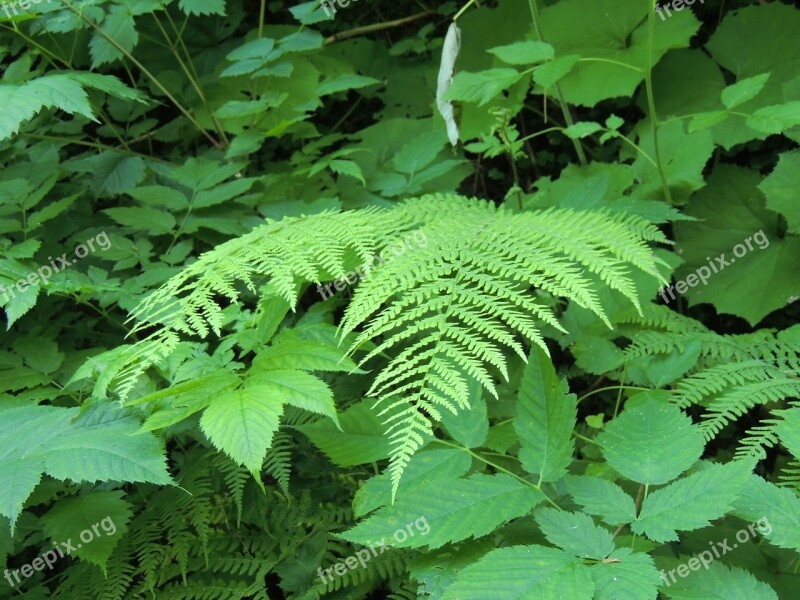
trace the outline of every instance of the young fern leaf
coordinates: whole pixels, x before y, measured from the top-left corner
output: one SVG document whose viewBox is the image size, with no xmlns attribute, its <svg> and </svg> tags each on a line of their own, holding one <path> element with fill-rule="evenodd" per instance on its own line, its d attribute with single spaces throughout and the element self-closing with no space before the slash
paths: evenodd
<svg viewBox="0 0 800 600">
<path fill-rule="evenodd" d="M 392 448 L 390 470 L 393 497 L 409 460 L 432 431 L 430 417 L 439 421 L 442 409 L 455 413 L 468 407 L 468 377 L 478 381 L 496 398 L 492 369 L 507 378 L 505 351 L 510 350 L 526 359 L 520 335 L 547 351 L 537 320 L 562 329 L 551 310 L 537 303 L 529 290 L 533 287 L 573 300 L 609 323 L 595 291 L 595 279 L 587 275 L 587 271 L 640 306 L 628 268 L 633 265 L 659 278 L 655 259 L 644 240 L 666 241 L 657 229 L 634 217 L 619 218 L 604 213 L 561 210 L 512 214 L 487 203 L 450 196 L 431 196 L 406 202 L 399 210 L 424 224 L 428 244 L 397 257 L 362 282 L 346 312 L 342 327 L 344 336 L 362 327 L 348 353 L 375 339 L 377 345 L 362 359 L 361 365 L 382 353 L 393 357 L 375 379 L 369 391 L 386 417 Z"/>
</svg>

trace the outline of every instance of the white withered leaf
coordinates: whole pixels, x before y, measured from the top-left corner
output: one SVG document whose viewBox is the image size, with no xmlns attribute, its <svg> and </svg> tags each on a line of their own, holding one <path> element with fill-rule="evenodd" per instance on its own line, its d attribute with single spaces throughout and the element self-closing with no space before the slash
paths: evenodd
<svg viewBox="0 0 800 600">
<path fill-rule="evenodd" d="M 459 130 L 454 118 L 454 110 L 451 102 L 444 99 L 446 93 L 452 82 L 455 63 L 460 50 L 461 34 L 460 30 L 456 23 L 452 22 L 445 37 L 438 79 L 436 97 L 438 109 L 445 121 L 449 140 L 454 147 L 458 143 Z"/>
</svg>

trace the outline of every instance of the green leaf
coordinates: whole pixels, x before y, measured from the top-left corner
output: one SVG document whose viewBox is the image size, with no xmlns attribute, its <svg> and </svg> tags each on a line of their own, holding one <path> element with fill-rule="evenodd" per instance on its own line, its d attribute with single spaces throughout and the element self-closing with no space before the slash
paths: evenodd
<svg viewBox="0 0 800 600">
<path fill-rule="evenodd" d="M 665 575 L 670 586 L 662 588 L 662 592 L 674 600 L 694 600 L 702 598 L 704 600 L 778 600 L 778 596 L 769 585 L 756 579 L 753 575 L 744 569 L 734 566 L 728 566 L 718 561 L 711 563 L 709 567 L 690 572 L 686 578 L 677 577 L 669 574 Z"/>
<path fill-rule="evenodd" d="M 363 185 L 367 185 L 360 167 L 354 161 L 346 160 L 333 160 L 328 164 L 331 170 L 339 174 L 347 175 L 360 181 Z"/>
<path fill-rule="evenodd" d="M 620 548 L 613 551 L 607 559 L 590 567 L 592 576 L 595 586 L 594 600 L 656 600 L 658 593 L 657 587 L 661 584 L 661 579 L 652 559 L 649 555 L 639 552 L 635 552 L 628 548 Z"/>
<path fill-rule="evenodd" d="M 114 195 L 129 192 L 141 183 L 145 175 L 145 164 L 142 158 L 115 152 L 107 152 L 95 157 L 91 160 L 93 179 L 96 192 L 101 196 Z"/>
<path fill-rule="evenodd" d="M 179 5 L 182 11 L 188 15 L 209 15 L 213 14 L 220 15 L 225 15 L 225 0 L 180 0 Z"/>
<path fill-rule="evenodd" d="M 770 135 L 775 134 L 779 134 L 790 128 L 800 124 L 800 101 L 793 101 L 782 104 L 769 106 L 761 108 L 756 111 L 747 118 L 746 124 L 754 130 Z"/>
<path fill-rule="evenodd" d="M 504 62 L 514 65 L 525 65 L 534 64 L 554 59 L 554 48 L 545 42 L 537 41 L 524 41 L 507 45 L 495 47 L 487 50 Z"/>
<path fill-rule="evenodd" d="M 535 518 L 541 530 L 549 542 L 578 557 L 599 560 L 606 558 L 615 548 L 611 532 L 596 525 L 590 516 L 579 512 L 574 513 L 549 507 L 541 507 L 535 513 Z"/>
<path fill-rule="evenodd" d="M 567 491 L 584 510 L 590 514 L 599 516 L 608 524 L 614 526 L 632 522 L 636 517 L 636 510 L 633 498 L 622 490 L 617 484 L 601 478 L 589 476 L 579 476 L 569 475 L 564 480 Z"/>
<path fill-rule="evenodd" d="M 268 394 L 271 400 L 290 405 L 331 418 L 337 427 L 341 427 L 336 413 L 332 392 L 327 383 L 311 374 L 297 370 L 261 370 L 257 368 L 249 370 L 247 386 L 256 385 L 261 393 Z"/>
<path fill-rule="evenodd" d="M 32 337 L 18 337 L 13 344 L 14 350 L 20 354 L 26 364 L 37 371 L 46 374 L 53 373 L 60 367 L 64 360 L 64 354 L 59 352 L 57 344 L 51 340 Z"/>
<path fill-rule="evenodd" d="M 732 314 L 743 317 L 753 326 L 769 313 L 786 305 L 790 298 L 797 295 L 800 288 L 800 274 L 795 267 L 797 257 L 800 253 L 800 237 L 791 234 L 782 236 L 776 230 L 776 215 L 764 207 L 763 197 L 757 187 L 762 177 L 753 171 L 729 165 L 719 165 L 709 177 L 707 187 L 696 194 L 687 210 L 688 214 L 698 219 L 697 222 L 675 224 L 676 250 L 686 262 L 675 273 L 676 278 L 684 279 L 703 266 L 711 273 L 706 285 L 687 288 L 686 295 L 693 305 L 705 302 L 713 304 L 718 312 Z M 733 256 L 734 248 L 740 244 L 738 257 Z M 709 267 L 709 263 L 718 268 L 716 273 Z M 719 264 L 718 257 L 728 264 Z M 745 242 L 750 239 L 750 250 Z"/>
<path fill-rule="evenodd" d="M 340 430 L 331 422 L 327 420 L 295 427 L 301 431 L 335 463 L 340 466 L 351 466 L 378 461 L 389 456 L 390 446 L 389 441 L 385 435 L 386 428 L 370 408 L 368 402 L 361 402 L 350 407 L 339 415 Z"/>
<path fill-rule="evenodd" d="M 730 505 L 752 472 L 752 463 L 740 461 L 724 464 L 709 464 L 701 471 L 681 479 L 653 492 L 644 500 L 639 516 L 632 526 L 634 532 L 644 535 L 657 542 L 678 541 L 677 530 L 688 531 L 708 526 L 712 520 L 719 518 L 726 514 Z"/>
<path fill-rule="evenodd" d="M 542 349 L 535 346 L 530 355 L 522 377 L 514 426 L 520 440 L 521 447 L 519 455 L 523 466 L 528 472 L 538 474 L 540 482 L 558 481 L 566 472 L 566 468 L 572 462 L 574 445 L 571 436 L 577 420 L 577 405 L 575 395 L 566 393 L 566 385 L 559 380 L 552 362 Z"/>
<path fill-rule="evenodd" d="M 84 410 L 79 417 L 79 410 L 48 406 L 26 406 L 0 411 L 0 460 L 4 466 L 0 473 L 0 514 L 9 517 L 13 527 L 25 500 L 39 481 L 42 471 L 58 479 L 71 479 L 77 482 L 83 481 L 110 480 L 133 482 L 149 482 L 165 485 L 171 484 L 160 442 L 151 434 L 135 435 L 139 422 L 126 416 L 112 406 L 98 405 Z"/>
<path fill-rule="evenodd" d="M 537 67 L 533 74 L 533 78 L 536 84 L 546 89 L 548 89 L 552 87 L 569 73 L 575 66 L 581 58 L 579 55 L 567 55 L 565 56 L 560 56 L 556 59 L 541 66 Z"/>
<path fill-rule="evenodd" d="M 138 43 L 138 34 L 133 17 L 125 5 L 112 5 L 108 14 L 101 25 L 100 30 L 95 32 L 90 43 L 90 51 L 92 59 L 92 67 L 96 68 L 104 64 L 113 62 L 124 57 L 123 52 L 130 53 Z"/>
<path fill-rule="evenodd" d="M 777 412 L 783 417 L 776 427 L 775 430 L 779 437 L 782 445 L 797 458 L 800 457 L 800 408 L 794 407 L 789 409 Z"/>
<path fill-rule="evenodd" d="M 425 484 L 416 486 L 413 493 L 398 497 L 393 505 L 382 508 L 362 522 L 337 536 L 354 543 L 365 544 L 385 537 L 387 546 L 416 548 L 427 546 L 434 549 L 449 543 L 484 536 L 508 521 L 526 514 L 543 499 L 543 495 L 532 487 L 504 474 L 489 475 L 475 474 L 465 479 L 455 479 L 427 480 Z M 425 535 L 408 536 L 403 541 L 393 536 L 393 532 L 414 521 L 423 516 L 429 525 L 431 531 Z"/>
<path fill-rule="evenodd" d="M 728 109 L 732 109 L 752 99 L 761 92 L 770 76 L 770 73 L 764 73 L 759 75 L 742 79 L 724 89 L 721 94 L 721 98 L 723 103 Z"/>
<path fill-rule="evenodd" d="M 75 548 L 74 554 L 82 559 L 97 565 L 106 573 L 106 564 L 114 549 L 127 530 L 127 525 L 133 513 L 132 506 L 123 499 L 124 491 L 101 491 L 97 490 L 74 497 L 62 498 L 42 517 L 44 531 L 49 538 L 56 541 L 64 541 L 71 540 Z"/>
<path fill-rule="evenodd" d="M 457 415 L 443 410 L 441 422 L 449 434 L 458 442 L 469 448 L 475 448 L 483 445 L 486 440 L 489 429 L 488 412 L 486 403 L 482 396 L 482 388 L 479 382 L 469 379 L 467 384 L 469 389 L 469 409 L 459 411 Z"/>
<path fill-rule="evenodd" d="M 777 166 L 758 186 L 766 198 L 766 207 L 771 210 L 780 213 L 786 218 L 789 232 L 800 235 L 800 202 L 797 197 L 797 190 L 800 183 L 800 151 L 780 153 Z"/>
<path fill-rule="evenodd" d="M 422 451 L 415 455 L 410 461 L 405 472 L 398 492 L 399 496 L 414 494 L 416 487 L 423 487 L 431 480 L 457 479 L 465 474 L 471 465 L 471 456 L 465 451 L 454 449 L 438 449 Z M 392 494 L 391 481 L 388 473 L 383 473 L 369 479 L 357 490 L 353 503 L 354 516 L 359 517 L 363 516 L 376 509 L 391 503 Z"/>
<path fill-rule="evenodd" d="M 666 483 L 674 479 L 698 460 L 704 449 L 704 439 L 697 426 L 678 408 L 668 403 L 668 394 L 664 392 L 642 392 L 629 399 L 623 412 L 606 424 L 605 430 L 596 437 L 602 452 L 611 467 L 625 477 L 639 483 L 654 485 Z"/>
<path fill-rule="evenodd" d="M 382 83 L 378 79 L 354 74 L 345 73 L 331 78 L 327 78 L 317 86 L 316 93 L 321 97 L 335 93 L 345 91 L 352 89 L 358 89 Z"/>
<path fill-rule="evenodd" d="M 485 600 L 489 598 L 524 600 L 537 600 L 565 598 L 572 600 L 592 600 L 595 588 L 589 567 L 582 564 L 579 559 L 561 550 L 536 545 L 501 548 L 490 552 L 476 562 L 460 571 L 454 583 L 447 588 L 441 600 Z"/>
<path fill-rule="evenodd" d="M 235 461 L 245 466 L 253 473 L 260 472 L 267 450 L 271 447 L 273 435 L 278 428 L 283 408 L 283 398 L 275 397 L 273 388 L 268 385 L 250 385 L 241 389 L 224 392 L 213 399 L 201 417 L 200 426 L 213 445 L 227 454 Z"/>
<path fill-rule="evenodd" d="M 165 211 L 152 208 L 142 207 L 119 207 L 106 209 L 102 211 L 119 224 L 130 228 L 135 231 L 145 231 L 153 235 L 163 235 L 172 231 L 176 225 L 176 221 L 172 214 Z"/>
<path fill-rule="evenodd" d="M 522 74 L 513 69 L 503 68 L 495 68 L 476 73 L 460 72 L 454 78 L 445 95 L 445 100 L 457 100 L 476 103 L 481 107 L 506 89 L 510 87 L 522 78 Z"/>
<path fill-rule="evenodd" d="M 342 349 L 333 345 L 314 340 L 304 340 L 291 330 L 286 330 L 273 340 L 273 344 L 269 347 L 260 351 L 253 362 L 254 367 L 265 370 L 290 369 L 317 371 L 330 371 L 363 373 L 351 358 L 347 357 Z"/>
<path fill-rule="evenodd" d="M 782 548 L 800 550 L 800 499 L 794 491 L 788 488 L 778 487 L 753 473 L 733 503 L 734 515 L 758 524 L 759 533 L 772 544 Z"/>
<path fill-rule="evenodd" d="M 602 126 L 595 122 L 587 122 L 578 122 L 568 127 L 564 130 L 564 134 L 571 139 L 580 139 L 602 130 Z"/>
</svg>

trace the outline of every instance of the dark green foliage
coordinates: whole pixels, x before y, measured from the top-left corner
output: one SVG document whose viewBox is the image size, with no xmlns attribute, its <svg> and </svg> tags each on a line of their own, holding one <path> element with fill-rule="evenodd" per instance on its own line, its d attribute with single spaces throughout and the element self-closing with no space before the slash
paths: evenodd
<svg viewBox="0 0 800 600">
<path fill-rule="evenodd" d="M 800 270 L 800 162 L 800 12 L 787 1 L 737 0 L 670 8 L 651 0 L 511 0 L 389 4 L 352 0 L 347 6 L 239 0 L 54 0 L 0 5 L 0 312 L 5 325 L 0 358 L 0 598 L 343 600 L 688 599 L 795 600 L 800 582 Z"/>
</svg>

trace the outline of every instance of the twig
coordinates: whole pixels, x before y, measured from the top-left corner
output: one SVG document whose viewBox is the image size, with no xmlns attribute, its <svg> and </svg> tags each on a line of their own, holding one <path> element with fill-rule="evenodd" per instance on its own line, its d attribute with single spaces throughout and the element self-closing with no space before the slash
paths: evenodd
<svg viewBox="0 0 800 600">
<path fill-rule="evenodd" d="M 436 14 L 434 11 L 427 10 L 410 16 L 395 20 L 378 23 L 359 27 L 342 32 L 326 38 L 325 45 L 363 34 L 371 33 L 404 25 L 411 22 Z"/>
</svg>

